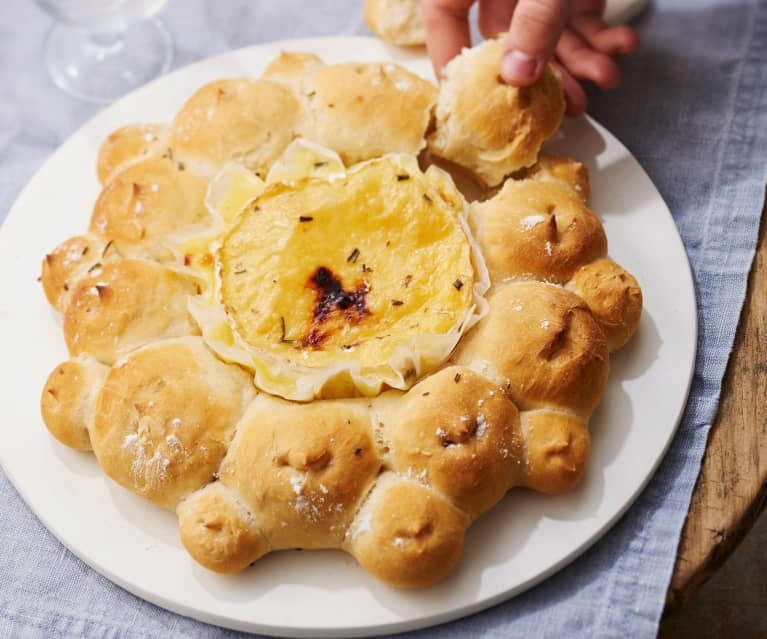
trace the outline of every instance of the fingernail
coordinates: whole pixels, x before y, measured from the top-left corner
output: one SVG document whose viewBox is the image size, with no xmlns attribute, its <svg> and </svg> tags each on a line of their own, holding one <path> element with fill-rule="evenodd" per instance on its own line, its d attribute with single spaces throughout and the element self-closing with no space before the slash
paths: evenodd
<svg viewBox="0 0 767 639">
<path fill-rule="evenodd" d="M 529 83 L 535 80 L 539 64 L 539 59 L 517 50 L 513 50 L 505 54 L 501 62 L 501 75 L 505 82 L 514 82 Z"/>
</svg>

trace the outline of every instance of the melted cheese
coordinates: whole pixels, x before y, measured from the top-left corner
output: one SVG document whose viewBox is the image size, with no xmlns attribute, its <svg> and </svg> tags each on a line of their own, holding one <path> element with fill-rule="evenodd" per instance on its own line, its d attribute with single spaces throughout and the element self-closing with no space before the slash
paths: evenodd
<svg viewBox="0 0 767 639">
<path fill-rule="evenodd" d="M 291 399 L 376 394 L 385 386 L 404 389 L 445 360 L 465 330 L 477 320 L 485 306 L 482 296 L 488 285 L 486 270 L 464 223 L 464 202 L 447 175 L 434 168 L 423 174 L 413 156 L 390 156 L 357 165 L 345 173 L 328 161 L 331 179 L 295 177 L 302 171 L 311 173 L 318 161 L 314 150 L 299 147 L 286 156 L 297 158 L 294 169 L 283 171 L 290 181 L 272 184 L 252 197 L 221 192 L 220 201 L 244 206 L 226 228 L 215 251 L 217 299 L 197 302 L 191 307 L 210 346 L 222 357 L 250 368 L 260 389 Z"/>
<path fill-rule="evenodd" d="M 265 187 L 264 181 L 244 167 L 234 162 L 229 162 L 209 184 L 205 201 L 206 205 L 211 213 L 217 216 L 227 224 L 231 223 L 241 211 L 261 193 Z"/>
<path fill-rule="evenodd" d="M 337 153 L 303 138 L 298 138 L 289 145 L 271 168 L 267 176 L 267 183 L 273 183 L 280 182 L 289 184 L 308 177 L 314 177 L 332 181 L 333 179 L 345 176 L 345 168 Z"/>
</svg>

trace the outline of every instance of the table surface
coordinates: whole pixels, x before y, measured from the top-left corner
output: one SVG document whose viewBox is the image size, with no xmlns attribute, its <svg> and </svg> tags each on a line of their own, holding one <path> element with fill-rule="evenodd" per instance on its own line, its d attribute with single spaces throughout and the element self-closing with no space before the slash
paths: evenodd
<svg viewBox="0 0 767 639">
<path fill-rule="evenodd" d="M 688 602 L 733 551 L 748 532 L 767 503 L 767 354 L 767 200 L 763 210 L 758 246 L 748 283 L 748 290 L 723 384 L 718 416 L 711 429 L 705 455 L 679 545 L 674 571 L 667 595 L 667 611 Z"/>
</svg>

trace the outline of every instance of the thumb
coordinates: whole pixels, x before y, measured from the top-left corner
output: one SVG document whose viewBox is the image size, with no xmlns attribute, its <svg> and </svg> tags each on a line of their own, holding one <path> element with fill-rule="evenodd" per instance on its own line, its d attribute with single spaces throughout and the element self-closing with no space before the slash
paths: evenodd
<svg viewBox="0 0 767 639">
<path fill-rule="evenodd" d="M 513 14 L 509 30 L 505 40 L 500 70 L 503 81 L 516 86 L 527 86 L 535 82 L 541 74 L 552 54 L 568 19 L 569 0 L 519 0 Z"/>
</svg>

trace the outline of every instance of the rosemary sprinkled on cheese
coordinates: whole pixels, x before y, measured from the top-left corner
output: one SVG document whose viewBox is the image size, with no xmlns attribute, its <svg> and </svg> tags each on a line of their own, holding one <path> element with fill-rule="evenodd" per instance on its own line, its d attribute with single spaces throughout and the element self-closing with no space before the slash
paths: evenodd
<svg viewBox="0 0 767 639">
<path fill-rule="evenodd" d="M 284 317 L 280 315 L 280 322 L 281 330 L 280 343 L 294 343 L 296 340 L 286 338 L 286 326 Z"/>
</svg>

